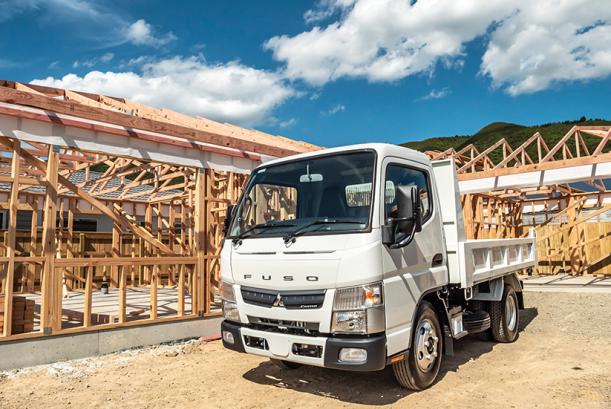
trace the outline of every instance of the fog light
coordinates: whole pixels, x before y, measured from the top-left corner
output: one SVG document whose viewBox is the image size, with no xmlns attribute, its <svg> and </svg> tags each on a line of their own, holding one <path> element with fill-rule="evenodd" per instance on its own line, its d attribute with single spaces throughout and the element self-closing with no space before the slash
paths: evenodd
<svg viewBox="0 0 611 409">
<path fill-rule="evenodd" d="M 225 342 L 229 344 L 234 344 L 235 342 L 234 337 L 232 333 L 228 331 L 222 331 L 222 337 Z"/>
<path fill-rule="evenodd" d="M 339 356 L 339 360 L 343 362 L 362 363 L 367 362 L 367 350 L 360 348 L 341 348 Z"/>
</svg>

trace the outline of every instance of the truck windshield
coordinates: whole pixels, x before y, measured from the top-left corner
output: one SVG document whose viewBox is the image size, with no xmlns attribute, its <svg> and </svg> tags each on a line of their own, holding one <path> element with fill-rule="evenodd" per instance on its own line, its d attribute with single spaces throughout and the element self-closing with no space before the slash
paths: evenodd
<svg viewBox="0 0 611 409">
<path fill-rule="evenodd" d="M 234 238 L 241 236 L 251 238 L 257 237 L 286 236 L 296 232 L 300 235 L 333 233 L 337 232 L 362 231 L 368 227 L 370 220 L 375 160 L 375 153 L 371 151 L 358 151 L 288 162 L 258 169 L 251 177 L 237 209 L 228 236 Z"/>
</svg>

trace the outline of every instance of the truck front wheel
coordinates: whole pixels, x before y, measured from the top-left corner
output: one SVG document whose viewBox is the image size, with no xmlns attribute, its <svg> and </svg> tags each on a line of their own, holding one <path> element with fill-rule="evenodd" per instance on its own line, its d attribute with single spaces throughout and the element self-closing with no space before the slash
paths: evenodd
<svg viewBox="0 0 611 409">
<path fill-rule="evenodd" d="M 516 292 L 512 286 L 506 285 L 504 289 L 502 300 L 497 302 L 490 302 L 491 333 L 494 340 L 498 342 L 507 343 L 513 342 L 517 339 L 519 334 L 518 330 L 519 320 L 519 305 Z"/>
<path fill-rule="evenodd" d="M 438 374 L 442 358 L 443 337 L 437 315 L 433 307 L 430 303 L 423 301 L 419 306 L 412 337 L 412 346 L 405 360 L 393 364 L 393 369 L 396 380 L 402 387 L 414 390 L 422 390 L 427 388 L 433 384 Z"/>
</svg>

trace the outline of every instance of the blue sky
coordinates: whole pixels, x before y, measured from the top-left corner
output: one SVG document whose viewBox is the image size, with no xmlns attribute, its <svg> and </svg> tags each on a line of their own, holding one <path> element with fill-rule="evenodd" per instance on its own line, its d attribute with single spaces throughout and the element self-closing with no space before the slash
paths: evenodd
<svg viewBox="0 0 611 409">
<path fill-rule="evenodd" d="M 129 98 L 152 105 L 239 124 L 327 146 L 373 141 L 400 142 L 438 136 L 472 133 L 494 120 L 533 124 L 585 117 L 611 118 L 611 8 L 605 0 L 562 1 L 440 0 L 409 0 L 235 1 L 163 1 L 0 0 L 0 68 L 1 78 L 91 91 Z"/>
</svg>

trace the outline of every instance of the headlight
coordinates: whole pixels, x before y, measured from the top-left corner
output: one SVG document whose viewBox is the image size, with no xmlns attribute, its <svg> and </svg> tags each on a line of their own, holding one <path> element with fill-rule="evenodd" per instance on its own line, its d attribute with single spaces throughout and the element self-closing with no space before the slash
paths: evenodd
<svg viewBox="0 0 611 409">
<path fill-rule="evenodd" d="M 376 283 L 372 284 L 340 289 L 335 292 L 334 311 L 341 311 L 363 309 L 383 304 L 382 291 L 382 287 L 381 283 Z"/>
<path fill-rule="evenodd" d="M 237 322 L 240 322 L 240 318 L 238 308 L 236 302 L 234 290 L 233 285 L 223 281 L 221 281 L 220 286 L 220 293 L 222 301 L 222 305 L 223 315 L 226 320 Z"/>
<path fill-rule="evenodd" d="M 332 324 L 331 332 L 344 333 L 371 333 L 383 331 L 385 326 L 382 287 L 381 283 L 370 284 L 340 289 L 336 290 L 334 302 Z"/>
<path fill-rule="evenodd" d="M 222 304 L 223 315 L 226 320 L 237 322 L 240 322 L 240 318 L 238 308 L 236 303 L 224 300 L 223 299 Z"/>
<path fill-rule="evenodd" d="M 359 310 L 357 311 L 351 311 L 335 312 L 333 315 L 333 322 L 332 331 L 340 333 L 367 333 L 367 310 Z"/>
<path fill-rule="evenodd" d="M 221 281 L 220 286 L 220 291 L 221 299 L 227 301 L 229 301 L 233 303 L 236 301 L 234 292 L 233 285 L 223 281 Z"/>
</svg>

